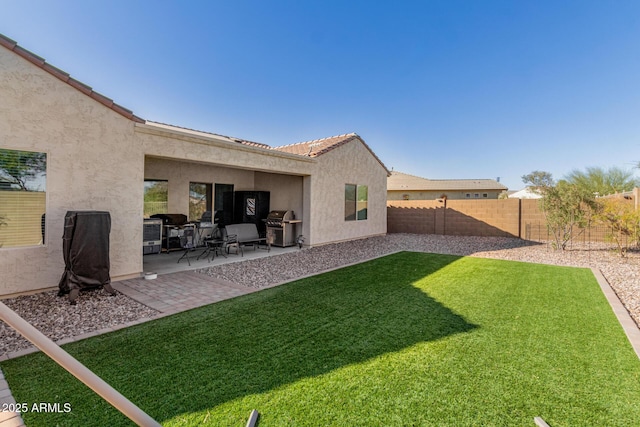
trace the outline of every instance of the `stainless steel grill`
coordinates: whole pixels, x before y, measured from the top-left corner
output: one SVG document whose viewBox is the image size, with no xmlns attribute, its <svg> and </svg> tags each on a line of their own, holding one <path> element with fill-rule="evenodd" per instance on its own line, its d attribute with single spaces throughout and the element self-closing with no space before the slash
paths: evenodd
<svg viewBox="0 0 640 427">
<path fill-rule="evenodd" d="M 274 246 L 286 247 L 295 245 L 294 224 L 301 221 L 296 221 L 294 212 L 287 210 L 274 210 L 269 213 L 266 220 L 267 232 L 267 239 Z"/>
</svg>

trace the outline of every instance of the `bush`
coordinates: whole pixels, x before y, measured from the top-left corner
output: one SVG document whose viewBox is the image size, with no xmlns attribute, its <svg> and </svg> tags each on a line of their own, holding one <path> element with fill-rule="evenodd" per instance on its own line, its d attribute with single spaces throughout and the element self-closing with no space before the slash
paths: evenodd
<svg viewBox="0 0 640 427">
<path fill-rule="evenodd" d="M 604 198 L 598 200 L 598 212 L 596 216 L 598 221 L 611 228 L 611 232 L 608 237 L 613 242 L 617 245 L 617 249 L 620 256 L 624 257 L 630 246 L 637 244 L 640 240 L 640 213 L 636 210 L 634 205 L 631 201 L 621 198 Z"/>
<path fill-rule="evenodd" d="M 543 196 L 540 200 L 541 209 L 545 215 L 547 226 L 554 239 L 553 248 L 558 249 L 565 250 L 568 242 L 574 237 L 574 231 L 577 229 L 584 229 L 590 221 L 595 205 L 593 196 L 578 186 L 570 184 L 565 181 L 560 181 L 554 186 L 550 186 L 544 187 L 539 190 Z"/>
</svg>

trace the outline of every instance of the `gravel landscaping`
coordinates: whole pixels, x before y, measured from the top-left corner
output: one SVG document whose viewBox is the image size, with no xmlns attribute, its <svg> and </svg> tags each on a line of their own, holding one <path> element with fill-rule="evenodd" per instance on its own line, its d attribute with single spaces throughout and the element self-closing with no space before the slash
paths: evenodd
<svg viewBox="0 0 640 427">
<path fill-rule="evenodd" d="M 623 259 L 607 245 L 599 244 L 575 245 L 569 250 L 563 252 L 553 250 L 549 245 L 509 238 L 399 234 L 390 235 L 321 246 L 275 256 L 209 267 L 198 272 L 250 287 L 260 288 L 402 250 L 473 256 L 549 264 L 583 267 L 594 267 L 600 269 L 636 322 L 640 325 L 640 253 L 633 251 Z M 154 316 L 157 312 L 121 294 L 113 297 L 103 290 L 84 293 L 77 306 L 70 306 L 66 298 L 58 298 L 55 291 L 46 292 L 4 300 L 2 301 L 54 341 Z M 0 321 L 0 355 L 29 347 L 30 344 L 4 323 Z"/>
<path fill-rule="evenodd" d="M 17 313 L 50 339 L 56 341 L 150 317 L 159 312 L 139 303 L 120 293 L 113 296 L 103 289 L 86 292 L 82 292 L 77 305 L 70 305 L 67 297 L 57 297 L 57 290 L 49 291 L 3 300 L 2 302 Z M 0 355 L 32 347 L 32 345 L 12 328 L 0 321 Z"/>
</svg>

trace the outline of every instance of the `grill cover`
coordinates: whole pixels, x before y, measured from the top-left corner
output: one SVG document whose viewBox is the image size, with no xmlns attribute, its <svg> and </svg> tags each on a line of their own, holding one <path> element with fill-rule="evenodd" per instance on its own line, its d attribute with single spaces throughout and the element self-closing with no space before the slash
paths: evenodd
<svg viewBox="0 0 640 427">
<path fill-rule="evenodd" d="M 63 254 L 65 265 L 65 270 L 59 284 L 59 297 L 68 293 L 70 302 L 74 304 L 80 290 L 103 287 L 112 294 L 116 294 L 110 283 L 109 235 L 111 226 L 110 212 L 94 211 L 68 211 L 65 216 L 65 222 L 63 238 Z"/>
</svg>

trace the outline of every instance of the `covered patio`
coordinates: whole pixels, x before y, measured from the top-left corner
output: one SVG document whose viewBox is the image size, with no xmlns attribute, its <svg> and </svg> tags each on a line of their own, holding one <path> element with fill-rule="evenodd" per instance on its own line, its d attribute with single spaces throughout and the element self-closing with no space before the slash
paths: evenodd
<svg viewBox="0 0 640 427">
<path fill-rule="evenodd" d="M 299 222 L 291 230 L 297 235 L 303 234 L 303 218 L 308 218 L 308 212 L 303 209 L 305 195 L 303 188 L 304 176 L 274 171 L 265 171 L 248 168 L 231 167 L 219 163 L 159 157 L 147 155 L 145 159 L 144 180 L 145 187 L 144 202 L 144 218 L 148 218 L 153 214 L 183 214 L 187 220 L 186 226 L 195 225 L 198 236 L 195 240 L 200 247 L 187 252 L 188 261 L 184 250 L 173 246 L 169 248 L 166 241 L 167 233 L 173 226 L 164 226 L 161 253 L 147 253 L 142 256 L 143 273 L 165 274 L 198 269 L 224 264 L 276 255 L 299 250 L 298 246 L 281 247 L 272 245 L 268 252 L 263 244 L 258 248 L 246 247 L 242 255 L 234 253 L 212 256 L 204 253 L 206 249 L 200 234 L 200 220 L 204 212 L 212 212 L 214 227 L 246 222 L 246 217 L 238 216 L 237 195 L 241 193 L 258 193 L 267 194 L 266 203 L 267 212 L 275 210 L 292 211 Z M 263 238 L 265 233 L 264 222 L 258 229 Z M 255 214 L 265 211 L 258 208 L 256 203 Z M 153 195 L 149 197 L 148 187 L 152 189 Z M 163 202 L 154 202 L 154 197 Z"/>
</svg>

